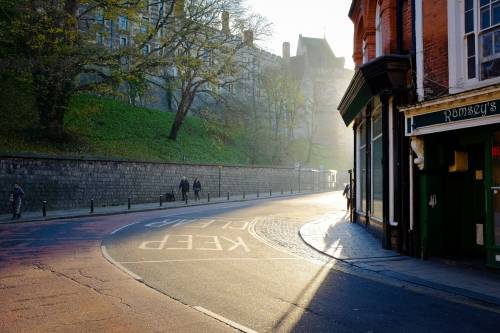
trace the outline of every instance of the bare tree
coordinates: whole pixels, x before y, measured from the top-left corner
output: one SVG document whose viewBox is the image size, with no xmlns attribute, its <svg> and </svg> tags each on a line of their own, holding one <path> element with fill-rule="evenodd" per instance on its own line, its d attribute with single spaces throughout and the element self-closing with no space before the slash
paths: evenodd
<svg viewBox="0 0 500 333">
<path fill-rule="evenodd" d="M 173 106 L 176 115 L 169 133 L 170 140 L 176 140 L 180 129 L 196 98 L 206 94 L 216 99 L 222 96 L 220 90 L 234 84 L 241 79 L 240 75 L 246 65 L 241 56 L 245 49 L 252 47 L 249 40 L 242 39 L 241 35 L 246 31 L 252 31 L 254 40 L 258 39 L 269 32 L 269 26 L 262 17 L 249 13 L 239 0 L 188 0 L 177 3 L 176 15 L 175 34 L 169 36 L 161 43 L 167 50 L 168 56 L 164 58 L 164 63 L 160 63 L 155 67 L 150 67 L 148 74 L 149 82 L 161 87 L 166 91 L 175 92 L 174 96 L 175 102 Z M 222 20 L 223 13 L 230 13 L 232 23 Z"/>
</svg>

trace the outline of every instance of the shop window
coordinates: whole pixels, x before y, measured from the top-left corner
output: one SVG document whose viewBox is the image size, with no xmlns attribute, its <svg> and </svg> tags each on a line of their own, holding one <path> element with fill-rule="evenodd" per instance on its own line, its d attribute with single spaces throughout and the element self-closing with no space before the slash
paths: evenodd
<svg viewBox="0 0 500 333">
<path fill-rule="evenodd" d="M 359 133 L 359 159 L 358 157 L 359 163 L 358 169 L 359 181 L 359 190 L 360 188 L 359 194 L 360 200 L 359 204 L 360 206 L 356 208 L 362 212 L 366 211 L 367 189 L 366 178 L 367 173 L 366 164 L 366 122 L 360 126 Z"/>
<path fill-rule="evenodd" d="M 371 160 L 372 164 L 371 168 L 372 176 L 372 188 L 371 212 L 372 216 L 381 220 L 383 219 L 383 212 L 382 208 L 383 198 L 383 186 L 382 145 L 382 119 L 381 114 L 373 117 L 372 122 L 372 135 L 371 139 L 372 151 L 372 156 Z"/>
<path fill-rule="evenodd" d="M 500 247 L 500 131 L 496 131 L 494 135 L 493 145 L 492 149 L 493 167 L 493 186 L 492 192 L 493 199 L 494 229 L 495 245 Z"/>
</svg>

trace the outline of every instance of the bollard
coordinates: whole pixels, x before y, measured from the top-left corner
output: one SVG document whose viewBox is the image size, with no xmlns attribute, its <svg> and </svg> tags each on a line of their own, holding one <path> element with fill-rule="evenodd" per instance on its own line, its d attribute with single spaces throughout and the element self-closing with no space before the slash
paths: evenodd
<svg viewBox="0 0 500 333">
<path fill-rule="evenodd" d="M 208 192 L 207 195 L 207 201 L 210 202 L 210 192 Z"/>
<path fill-rule="evenodd" d="M 188 202 L 188 196 L 186 192 L 185 199 L 185 203 L 187 206 Z"/>
<path fill-rule="evenodd" d="M 129 196 L 128 201 L 128 208 L 130 211 L 131 207 L 131 199 Z"/>
<path fill-rule="evenodd" d="M 163 195 L 160 195 L 159 199 L 159 203 L 160 207 L 162 206 L 163 202 Z"/>
<path fill-rule="evenodd" d="M 90 202 L 90 213 L 94 213 L 94 199 L 91 199 Z"/>
<path fill-rule="evenodd" d="M 269 195 L 272 196 L 272 189 L 270 189 Z"/>
<path fill-rule="evenodd" d="M 243 191 L 243 199 L 245 199 L 245 191 Z"/>
<path fill-rule="evenodd" d="M 285 194 L 284 193 L 283 189 L 281 189 L 281 195 Z"/>
<path fill-rule="evenodd" d="M 230 195 L 228 191 L 227 194 L 227 200 L 230 200 Z"/>
<path fill-rule="evenodd" d="M 259 198 L 259 191 L 257 189 L 257 198 Z"/>
<path fill-rule="evenodd" d="M 292 195 L 293 193 L 293 189 L 291 187 L 290 192 Z"/>
<path fill-rule="evenodd" d="M 43 201 L 42 204 L 42 209 L 43 217 L 46 217 L 47 213 L 47 201 Z"/>
</svg>

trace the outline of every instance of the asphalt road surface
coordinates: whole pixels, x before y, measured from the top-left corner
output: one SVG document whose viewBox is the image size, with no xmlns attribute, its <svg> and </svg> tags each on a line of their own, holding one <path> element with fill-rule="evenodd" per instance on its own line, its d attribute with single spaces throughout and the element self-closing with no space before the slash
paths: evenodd
<svg viewBox="0 0 500 333">
<path fill-rule="evenodd" d="M 251 332 L 493 332 L 500 330 L 500 315 L 494 312 L 448 301 L 339 271 L 330 260 L 307 247 L 297 235 L 301 225 L 326 213 L 334 213 L 345 202 L 333 203 L 331 195 L 323 194 L 284 199 L 226 204 L 192 208 L 153 214 L 148 217 L 116 230 L 103 241 L 103 252 L 118 266 L 138 280 L 171 298 L 242 331 Z"/>
</svg>

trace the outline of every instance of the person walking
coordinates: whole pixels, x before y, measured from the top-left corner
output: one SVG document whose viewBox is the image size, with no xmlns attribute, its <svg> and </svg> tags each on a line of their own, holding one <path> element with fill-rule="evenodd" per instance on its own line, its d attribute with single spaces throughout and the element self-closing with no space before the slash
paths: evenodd
<svg viewBox="0 0 500 333">
<path fill-rule="evenodd" d="M 11 205 L 13 211 L 13 215 L 12 219 L 18 218 L 17 219 L 21 218 L 21 212 L 22 200 L 25 194 L 23 190 L 17 182 L 14 185 L 14 189 L 11 194 L 12 198 Z"/>
<path fill-rule="evenodd" d="M 187 192 L 189 192 L 189 189 L 190 185 L 186 177 L 182 177 L 182 179 L 179 185 L 179 188 L 182 194 L 182 200 L 185 201 L 187 200 Z"/>
<path fill-rule="evenodd" d="M 193 183 L 193 189 L 195 197 L 195 200 L 200 200 L 199 193 L 201 190 L 201 184 L 197 177 L 196 177 Z"/>
<path fill-rule="evenodd" d="M 348 209 L 348 212 L 351 207 L 351 190 L 350 185 L 348 182 L 345 187 L 343 192 L 343 196 L 347 199 L 347 211 Z"/>
</svg>

